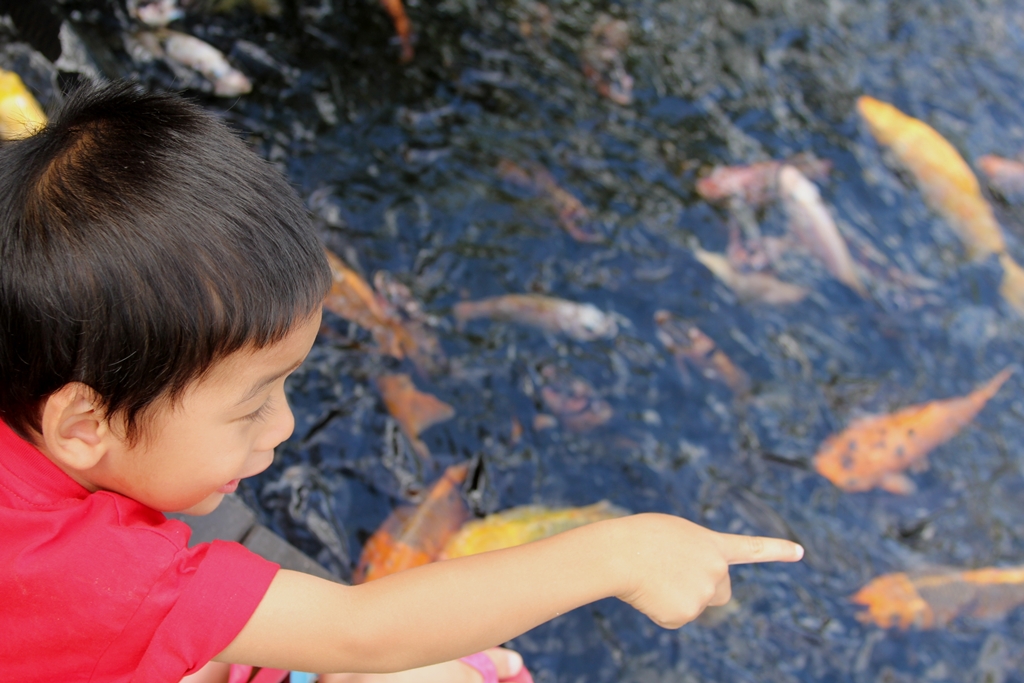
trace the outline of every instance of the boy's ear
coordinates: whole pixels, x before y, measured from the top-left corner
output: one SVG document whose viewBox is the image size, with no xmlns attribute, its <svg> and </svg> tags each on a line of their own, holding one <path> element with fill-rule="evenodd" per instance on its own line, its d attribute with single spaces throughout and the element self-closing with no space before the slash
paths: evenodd
<svg viewBox="0 0 1024 683">
<path fill-rule="evenodd" d="M 43 445 L 46 453 L 61 466 L 83 472 L 96 465 L 107 452 L 112 435 L 98 395 L 90 386 L 77 382 L 73 382 L 65 385 L 47 398 L 43 407 L 41 425 Z"/>
</svg>

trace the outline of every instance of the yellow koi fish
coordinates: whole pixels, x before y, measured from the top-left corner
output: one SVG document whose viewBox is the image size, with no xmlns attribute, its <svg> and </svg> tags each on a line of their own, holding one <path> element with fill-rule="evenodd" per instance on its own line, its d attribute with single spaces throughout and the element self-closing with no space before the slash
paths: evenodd
<svg viewBox="0 0 1024 683">
<path fill-rule="evenodd" d="M 13 140 L 29 137 L 47 124 L 47 118 L 37 101 L 27 89 L 18 74 L 0 69 L 0 139 Z"/>
</svg>

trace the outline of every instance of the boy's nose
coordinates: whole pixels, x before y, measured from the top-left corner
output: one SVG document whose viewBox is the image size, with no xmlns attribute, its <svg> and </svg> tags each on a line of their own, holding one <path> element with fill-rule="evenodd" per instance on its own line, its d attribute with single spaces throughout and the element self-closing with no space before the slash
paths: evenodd
<svg viewBox="0 0 1024 683">
<path fill-rule="evenodd" d="M 257 446 L 256 450 L 271 450 L 290 437 L 294 430 L 295 424 L 295 418 L 286 398 L 282 396 L 283 409 L 276 411 L 270 421 L 266 430 L 261 437 Z"/>
</svg>

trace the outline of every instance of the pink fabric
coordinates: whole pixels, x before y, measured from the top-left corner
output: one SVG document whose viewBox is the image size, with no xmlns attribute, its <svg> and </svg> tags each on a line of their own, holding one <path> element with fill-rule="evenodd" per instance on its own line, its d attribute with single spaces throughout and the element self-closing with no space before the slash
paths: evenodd
<svg viewBox="0 0 1024 683">
<path fill-rule="evenodd" d="M 461 658 L 460 661 L 470 666 L 480 672 L 483 677 L 483 683 L 533 683 L 532 677 L 525 664 L 517 674 L 511 677 L 499 680 L 497 674 L 497 670 L 492 660 L 487 654 L 481 652 Z"/>
<path fill-rule="evenodd" d="M 264 668 L 259 670 L 256 676 L 252 679 L 251 683 L 282 683 L 289 677 L 290 671 Z M 252 666 L 234 664 L 230 666 L 228 683 L 250 683 L 250 678 L 254 669 Z"/>
<path fill-rule="evenodd" d="M 190 528 L 132 500 L 111 492 L 88 492 L 0 421 L 0 681 L 70 680 L 94 683 L 177 683 L 185 675 L 197 671 L 230 643 L 252 615 L 279 568 L 235 543 L 219 542 L 187 548 Z"/>
</svg>

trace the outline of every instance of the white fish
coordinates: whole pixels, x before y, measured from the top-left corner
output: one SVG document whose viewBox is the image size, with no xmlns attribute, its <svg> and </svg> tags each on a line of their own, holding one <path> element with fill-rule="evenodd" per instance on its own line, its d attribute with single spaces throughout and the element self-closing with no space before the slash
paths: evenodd
<svg viewBox="0 0 1024 683">
<path fill-rule="evenodd" d="M 165 57 L 179 64 L 199 72 L 213 84 L 215 96 L 231 97 L 250 93 L 253 85 L 245 75 L 230 65 L 224 54 L 214 47 L 203 41 L 190 35 L 167 29 L 159 29 L 153 33 L 158 40 Z"/>
<path fill-rule="evenodd" d="M 780 196 L 789 220 L 789 227 L 797 237 L 825 266 L 829 273 L 862 296 L 867 296 L 867 290 L 858 275 L 846 243 L 839 231 L 815 184 L 793 166 L 783 165 L 778 176 Z"/>
<path fill-rule="evenodd" d="M 618 332 L 618 326 L 614 317 L 603 312 L 591 304 L 582 304 L 566 300 L 535 294 L 512 294 L 475 301 L 465 301 L 454 304 L 453 313 L 461 327 L 467 320 L 485 317 L 496 320 L 517 322 L 540 328 L 550 332 L 564 334 L 580 341 L 588 341 L 600 338 L 614 338 Z"/>
<path fill-rule="evenodd" d="M 758 272 L 746 273 L 737 271 L 724 255 L 706 251 L 696 246 L 693 251 L 696 258 L 720 280 L 732 290 L 742 302 L 759 301 L 764 303 L 777 305 L 797 303 L 805 298 L 810 293 L 805 288 L 781 281 L 770 275 Z"/>
</svg>

